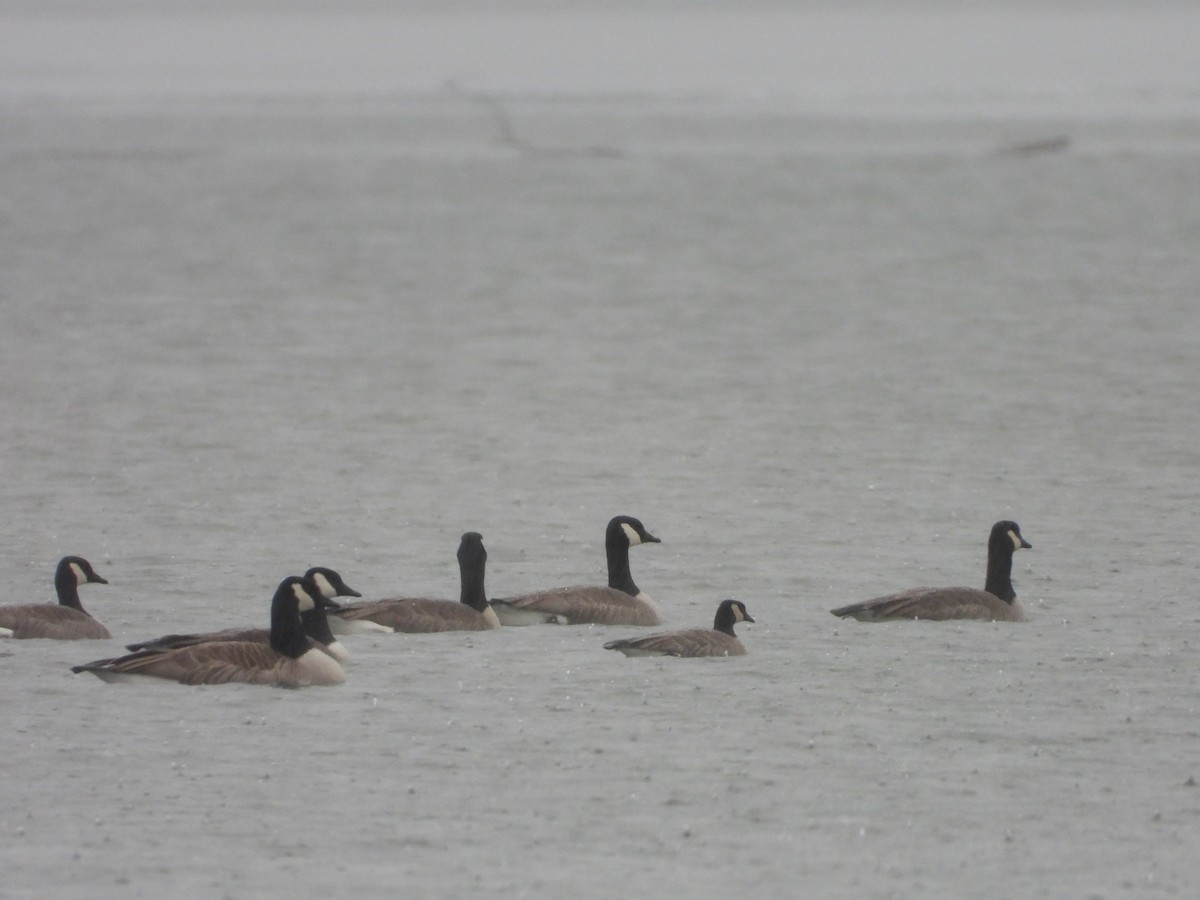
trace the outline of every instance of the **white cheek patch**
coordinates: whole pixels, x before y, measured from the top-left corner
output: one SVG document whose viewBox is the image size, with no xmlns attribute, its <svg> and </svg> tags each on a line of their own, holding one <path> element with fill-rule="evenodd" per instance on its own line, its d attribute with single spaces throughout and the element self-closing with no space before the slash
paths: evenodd
<svg viewBox="0 0 1200 900">
<path fill-rule="evenodd" d="M 1023 546 L 1023 542 L 1020 536 L 1015 531 L 1010 529 L 1008 534 L 1013 543 L 1015 549 L 1021 549 Z"/>
<path fill-rule="evenodd" d="M 315 605 L 314 601 L 310 594 L 299 584 L 292 584 L 293 592 L 299 603 L 299 608 L 301 612 L 313 609 Z"/>
<path fill-rule="evenodd" d="M 627 523 L 622 523 L 622 529 L 627 537 L 630 545 L 633 546 L 640 544 L 642 540 L 639 534 L 632 526 Z"/>
<path fill-rule="evenodd" d="M 734 604 L 732 608 L 733 610 L 735 621 L 741 622 L 746 620 L 744 614 L 740 605 Z"/>
<path fill-rule="evenodd" d="M 79 564 L 72 562 L 70 564 L 70 568 L 75 576 L 76 582 L 79 586 L 88 582 L 88 577 Z"/>
<path fill-rule="evenodd" d="M 337 592 L 323 573 L 317 573 L 313 575 L 313 580 L 321 594 L 328 599 L 332 599 L 337 596 Z"/>
</svg>

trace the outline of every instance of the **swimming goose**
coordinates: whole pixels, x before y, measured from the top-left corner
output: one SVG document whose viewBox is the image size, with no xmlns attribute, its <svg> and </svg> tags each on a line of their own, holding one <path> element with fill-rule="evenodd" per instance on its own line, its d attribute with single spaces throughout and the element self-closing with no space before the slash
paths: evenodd
<svg viewBox="0 0 1200 900">
<path fill-rule="evenodd" d="M 44 638 L 66 640 L 89 639 L 109 639 L 111 635 L 108 629 L 84 610 L 79 600 L 78 587 L 86 583 L 109 584 L 104 578 L 98 575 L 86 559 L 76 556 L 68 556 L 61 559 L 56 569 L 55 584 L 58 597 L 58 605 L 46 603 L 5 606 L 0 607 L 0 635 L 19 639 Z"/>
<path fill-rule="evenodd" d="M 500 622 L 487 601 L 484 584 L 487 554 L 480 533 L 469 532 L 462 535 L 457 555 L 460 571 L 461 601 L 415 598 L 391 598 L 343 606 L 331 613 L 330 624 L 334 631 L 341 634 L 368 631 L 419 633 L 472 630 L 486 630 L 500 627 Z"/>
<path fill-rule="evenodd" d="M 1006 520 L 998 522 L 992 527 L 988 544 L 988 562 L 984 590 L 965 587 L 935 588 L 917 588 L 831 610 L 836 617 L 849 617 L 868 622 L 911 619 L 947 620 L 952 619 L 971 619 L 991 621 L 1024 621 L 1024 614 L 1011 582 L 1012 556 L 1017 549 L 1029 549 L 1033 546 L 1024 539 L 1016 522 Z"/>
<path fill-rule="evenodd" d="M 734 633 L 733 626 L 739 622 L 755 622 L 742 602 L 728 598 L 720 604 L 716 613 L 712 630 L 700 628 L 654 634 L 640 638 L 617 640 L 604 644 L 604 649 L 619 650 L 627 656 L 662 656 L 685 657 L 732 656 L 746 655 L 745 648 Z"/>
<path fill-rule="evenodd" d="M 574 624 L 588 623 L 649 626 L 661 624 L 656 605 L 634 584 L 629 567 L 629 548 L 642 543 L 660 543 L 659 539 L 648 532 L 639 520 L 626 516 L 618 516 L 609 521 L 606 532 L 606 549 L 609 575 L 607 587 L 577 586 L 552 589 L 510 598 L 492 600 L 492 606 L 503 625 L 526 625 L 543 623 Z"/>
<path fill-rule="evenodd" d="M 342 684 L 345 679 L 344 671 L 337 661 L 312 645 L 304 631 L 300 613 L 316 606 L 318 591 L 311 579 L 291 576 L 281 582 L 272 600 L 269 644 L 245 641 L 216 641 L 174 649 L 147 649 L 118 658 L 99 660 L 71 668 L 74 673 L 89 672 L 106 681 L 114 682 L 162 679 L 191 685 L 239 682 L 293 687 Z"/>
<path fill-rule="evenodd" d="M 270 644 L 270 629 L 246 627 L 242 628 L 232 628 L 206 633 L 182 634 L 170 634 L 151 640 L 126 645 L 130 651 L 176 649 L 211 642 L 229 642 L 240 641 Z M 345 648 L 331 632 L 326 610 L 340 608 L 338 604 L 327 598 L 314 582 L 315 591 L 313 607 L 299 613 L 305 632 L 313 646 L 323 651 L 340 663 L 349 661 L 349 655 Z"/>
</svg>

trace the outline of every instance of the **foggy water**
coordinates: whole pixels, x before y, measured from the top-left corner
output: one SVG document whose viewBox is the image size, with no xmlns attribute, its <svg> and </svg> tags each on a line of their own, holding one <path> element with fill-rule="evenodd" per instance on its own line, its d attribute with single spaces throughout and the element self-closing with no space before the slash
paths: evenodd
<svg viewBox="0 0 1200 900">
<path fill-rule="evenodd" d="M 647 68 L 552 89 L 553 62 L 518 54 L 465 75 L 433 51 L 406 83 L 334 56 L 328 91 L 232 51 L 233 69 L 189 69 L 190 53 L 85 51 L 67 66 L 71 36 L 170 27 L 134 2 L 87 17 L 76 6 L 6 4 L 0 86 L 0 457 L 7 602 L 49 601 L 57 558 L 81 553 L 111 582 L 81 591 L 113 641 L 2 643 L 2 897 L 279 897 L 323 891 L 370 896 L 1190 897 L 1200 883 L 1196 635 L 1200 334 L 1200 108 L 1171 22 L 1191 22 L 1190 7 L 1155 6 L 1152 50 L 1112 52 L 1111 85 L 1085 77 L 1097 43 L 1063 46 L 1070 91 L 1046 95 L 1057 71 L 1033 67 L 1010 93 L 991 93 L 988 72 L 947 99 L 921 83 L 933 71 L 787 93 L 770 67 L 711 90 L 686 59 L 665 82 Z M 345 638 L 353 659 L 344 687 L 307 690 L 110 686 L 68 668 L 163 632 L 263 623 L 277 582 L 312 565 L 331 565 L 366 595 L 458 595 L 454 553 L 462 531 L 483 533 L 491 595 L 604 579 L 603 526 L 617 512 L 638 516 L 664 543 L 632 550 L 633 575 L 673 628 L 709 623 L 721 598 L 741 598 L 758 622 L 738 629 L 749 655 L 733 660 L 630 660 L 600 647 L 630 628 L 527 628 L 480 634 Z M 1028 623 L 842 623 L 828 608 L 919 584 L 982 584 L 987 530 L 997 518 L 1016 518 L 1034 549 L 1017 554 L 1013 573 Z M 1053 29 L 1063 15 L 1111 37 L 1100 12 L 1082 4 L 1004 20 L 1011 50 L 1024 16 Z M 703 21 L 665 2 L 643 40 Z M 255 16 L 315 39 L 306 19 L 262 2 Z M 978 34 L 970 9 L 929 7 L 965 40 Z M 350 32 L 395 16 L 382 4 L 340 20 Z M 63 56 L 7 53 L 36 32 Z M 247 33 L 213 14 L 203 27 L 236 45 Z M 615 29 L 629 10 L 580 7 Z M 731 27 L 758 35 L 761 23 L 725 12 Z M 456 23 L 425 10 L 441 36 Z"/>
</svg>

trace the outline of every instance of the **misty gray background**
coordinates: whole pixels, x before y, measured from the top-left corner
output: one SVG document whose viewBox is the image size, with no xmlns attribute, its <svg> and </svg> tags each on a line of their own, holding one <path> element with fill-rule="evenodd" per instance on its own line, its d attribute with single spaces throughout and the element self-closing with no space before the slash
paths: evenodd
<svg viewBox="0 0 1200 900">
<path fill-rule="evenodd" d="M 83 603 L 114 631 L 113 641 L 0 645 L 5 726 L 0 746 L 2 896 L 292 896 L 296 891 L 425 896 L 1187 897 L 1199 883 L 1195 640 L 1200 246 L 1200 78 L 1193 4 L 1027 4 L 1001 13 L 978 4 L 466 4 L 258 4 L 0 3 L 0 482 L 7 602 L 50 600 L 54 562 L 67 552 L 86 555 L 112 584 L 86 588 Z M 543 628 L 484 634 L 350 639 L 349 683 L 333 690 L 117 687 L 71 675 L 68 667 L 162 632 L 262 622 L 277 581 L 312 564 L 332 565 L 363 593 L 456 595 L 458 535 L 483 532 L 492 594 L 603 579 L 603 524 L 615 513 L 637 514 L 664 543 L 633 550 L 633 574 L 675 628 L 708 622 L 721 598 L 738 596 L 759 622 L 739 631 L 750 655 L 723 661 L 628 660 L 599 648 L 628 628 Z M 861 625 L 832 619 L 828 608 L 916 584 L 982 584 L 986 530 L 999 517 L 1016 518 L 1035 549 L 1017 554 L 1014 576 L 1030 622 Z"/>
</svg>

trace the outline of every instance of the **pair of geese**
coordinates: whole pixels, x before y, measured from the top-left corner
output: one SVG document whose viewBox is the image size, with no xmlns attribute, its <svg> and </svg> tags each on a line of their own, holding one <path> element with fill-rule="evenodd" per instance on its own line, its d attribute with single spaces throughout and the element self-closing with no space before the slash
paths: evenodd
<svg viewBox="0 0 1200 900">
<path fill-rule="evenodd" d="M 610 521 L 606 535 L 609 587 L 567 587 L 488 602 L 484 590 L 486 555 L 479 533 L 463 534 L 458 554 L 462 589 L 460 602 L 419 598 L 388 599 L 341 606 L 333 600 L 338 596 L 361 597 L 332 569 L 315 568 L 281 582 L 272 601 L 270 629 L 233 629 L 203 634 L 168 636 L 128 646 L 132 654 L 73 667 L 73 672 L 90 672 L 107 681 L 163 679 L 192 684 L 238 681 L 293 686 L 343 683 L 342 663 L 348 656 L 333 633 L 471 630 L 540 623 L 657 625 L 660 621 L 654 602 L 636 587 L 629 570 L 629 548 L 638 544 L 660 542 L 635 518 L 620 515 Z M 1024 617 L 1011 582 L 1012 553 L 1029 547 L 1015 522 L 1005 520 L 994 524 L 989 537 L 986 588 L 919 588 L 835 609 L 833 615 L 867 621 L 906 619 L 1021 621 Z M 59 563 L 55 581 L 60 603 L 0 607 L 0 636 L 71 639 L 112 637 L 106 628 L 81 608 L 77 588 L 84 583 L 107 583 L 84 558 L 67 556 Z M 691 629 L 607 642 L 603 647 L 632 656 L 726 656 L 746 654 L 733 629 L 739 621 L 754 622 L 741 601 L 724 600 L 718 608 L 712 629 Z"/>
</svg>

